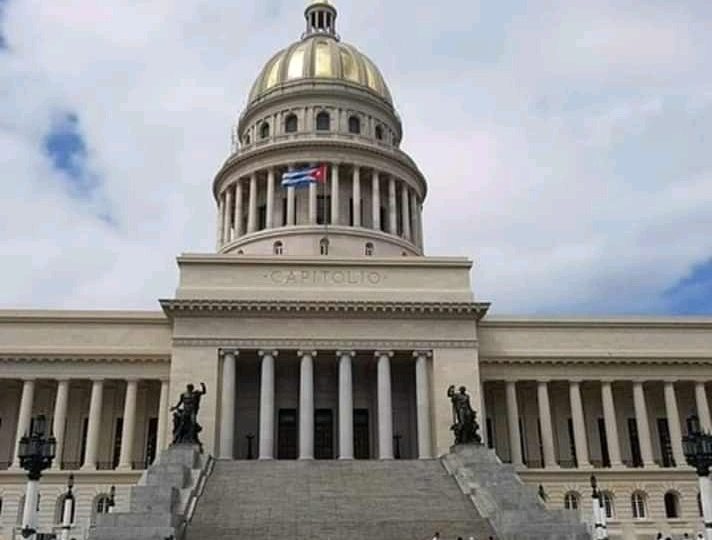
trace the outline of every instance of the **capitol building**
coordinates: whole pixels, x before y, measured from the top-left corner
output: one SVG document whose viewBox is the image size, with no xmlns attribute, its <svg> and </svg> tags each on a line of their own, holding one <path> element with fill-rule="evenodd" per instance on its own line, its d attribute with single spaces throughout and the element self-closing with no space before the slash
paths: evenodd
<svg viewBox="0 0 712 540">
<path fill-rule="evenodd" d="M 385 78 L 375 63 L 337 34 L 337 9 L 327 0 L 315 0 L 305 9 L 306 29 L 297 41 L 271 56 L 255 80 L 232 134 L 232 150 L 211 183 L 216 215 L 216 252 L 179 255 L 179 280 L 174 297 L 159 300 L 155 312 L 0 310 L 0 537 L 19 538 L 27 476 L 18 464 L 18 442 L 41 414 L 47 418 L 58 443 L 54 463 L 43 475 L 38 503 L 40 531 L 58 531 L 68 475 L 74 473 L 76 505 L 72 538 L 86 538 L 97 515 L 108 511 L 110 486 L 115 486 L 117 511 L 128 509 L 130 490 L 171 441 L 171 409 L 188 383 L 207 385 L 199 416 L 205 455 L 256 467 L 278 466 L 281 460 L 333 461 L 435 462 L 451 450 L 452 409 L 446 392 L 451 385 L 466 386 L 478 415 L 483 442 L 528 485 L 537 490 L 549 510 L 566 510 L 582 522 L 591 522 L 591 475 L 595 473 L 602 495 L 611 540 L 654 539 L 659 531 L 677 538 L 703 530 L 696 472 L 686 464 L 682 444 L 691 417 L 697 416 L 704 431 L 712 431 L 708 384 L 712 379 L 712 318 L 619 318 L 507 317 L 487 314 L 497 298 L 478 298 L 471 286 L 478 281 L 469 258 L 426 256 L 423 215 L 429 188 L 438 189 L 437 179 L 425 178 L 413 157 L 402 151 L 403 125 Z"/>
</svg>

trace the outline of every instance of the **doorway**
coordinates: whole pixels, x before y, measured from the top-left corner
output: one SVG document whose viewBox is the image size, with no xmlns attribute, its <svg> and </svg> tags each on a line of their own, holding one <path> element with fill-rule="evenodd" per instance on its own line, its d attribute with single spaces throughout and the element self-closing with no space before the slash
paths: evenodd
<svg viewBox="0 0 712 540">
<path fill-rule="evenodd" d="M 278 417 L 278 450 L 277 455 L 278 459 L 297 459 L 298 454 L 297 427 L 297 409 L 280 409 Z"/>
<path fill-rule="evenodd" d="M 354 409 L 353 414 L 354 440 L 354 459 L 370 459 L 370 438 L 369 417 L 369 413 L 368 409 Z"/>
<path fill-rule="evenodd" d="M 333 459 L 334 455 L 333 420 L 333 411 L 330 409 L 317 409 L 315 412 L 315 436 L 314 440 L 315 446 L 315 459 Z"/>
</svg>

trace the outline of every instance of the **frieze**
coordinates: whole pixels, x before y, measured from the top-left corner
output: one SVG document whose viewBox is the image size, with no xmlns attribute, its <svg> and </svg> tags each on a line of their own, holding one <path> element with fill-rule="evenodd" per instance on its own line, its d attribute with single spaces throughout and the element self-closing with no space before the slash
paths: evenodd
<svg viewBox="0 0 712 540">
<path fill-rule="evenodd" d="M 369 351 L 382 349 L 387 350 L 403 350 L 407 351 L 441 349 L 476 349 L 478 345 L 478 340 L 453 340 L 431 341 L 395 340 L 329 340 L 265 339 L 235 339 L 213 338 L 175 338 L 172 343 L 177 347 L 206 347 L 248 349 L 263 349 L 268 348 L 280 350 L 365 350 Z"/>
</svg>

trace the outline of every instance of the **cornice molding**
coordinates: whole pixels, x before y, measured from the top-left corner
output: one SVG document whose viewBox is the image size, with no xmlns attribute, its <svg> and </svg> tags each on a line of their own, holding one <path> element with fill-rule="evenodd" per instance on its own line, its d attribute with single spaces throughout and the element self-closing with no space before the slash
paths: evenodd
<svg viewBox="0 0 712 540">
<path fill-rule="evenodd" d="M 171 317 L 184 313 L 197 314 L 228 314 L 243 313 L 251 316 L 263 314 L 292 316 L 297 315 L 302 316 L 332 314 L 345 314 L 351 316 L 393 316 L 409 318 L 443 318 L 480 320 L 486 313 L 490 303 L 451 302 L 387 302 L 365 301 L 260 301 L 181 299 L 179 300 L 161 300 L 160 302 L 167 315 Z"/>
<path fill-rule="evenodd" d="M 169 322 L 162 311 L 113 311 L 45 310 L 39 309 L 37 310 L 0 310 L 0 324 L 21 322 L 38 323 L 79 323 L 145 325 L 169 326 Z"/>
<path fill-rule="evenodd" d="M 515 316 L 496 316 L 489 316 L 481 322 L 480 328 L 485 331 L 490 328 L 558 329 L 565 328 L 608 329 L 618 328 L 623 329 L 639 328 L 643 330 L 660 329 L 693 329 L 712 330 L 712 317 L 681 316 L 677 317 L 643 317 L 639 316 L 631 317 L 572 317 L 568 318 Z"/>
<path fill-rule="evenodd" d="M 232 347 L 238 349 L 250 349 L 303 350 L 330 351 L 356 351 L 397 350 L 404 351 L 442 349 L 476 349 L 478 345 L 477 340 L 437 340 L 430 341 L 422 340 L 335 340 L 313 339 L 237 339 L 184 337 L 174 339 L 174 347 Z"/>
<path fill-rule="evenodd" d="M 143 354 L 134 354 L 78 353 L 74 354 L 70 353 L 17 352 L 6 352 L 0 351 L 0 363 L 16 363 L 37 362 L 60 363 L 126 363 L 135 364 L 139 363 L 152 364 L 159 364 L 170 363 L 171 359 L 170 354 L 151 355 Z"/>
<path fill-rule="evenodd" d="M 479 360 L 481 365 L 525 364 L 570 365 L 593 364 L 629 364 L 633 365 L 650 364 L 712 364 L 712 352 L 685 351 L 675 352 L 647 351 L 618 351 L 614 353 L 608 352 L 586 351 L 575 351 L 563 353 L 558 351 L 546 352 L 520 352 L 492 354 L 480 350 Z"/>
</svg>

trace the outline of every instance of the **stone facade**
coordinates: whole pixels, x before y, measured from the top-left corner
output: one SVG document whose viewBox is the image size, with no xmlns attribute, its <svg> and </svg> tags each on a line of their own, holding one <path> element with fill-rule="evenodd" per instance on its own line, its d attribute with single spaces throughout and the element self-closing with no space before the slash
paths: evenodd
<svg viewBox="0 0 712 540">
<path fill-rule="evenodd" d="M 470 260 L 424 256 L 422 212 L 428 183 L 413 160 L 399 148 L 402 126 L 385 83 L 367 58 L 337 40 L 335 8 L 323 0 L 308 7 L 304 39 L 268 62 L 234 131 L 233 150 L 212 185 L 217 209 L 217 253 L 179 256 L 180 279 L 174 298 L 161 300 L 162 313 L 0 311 L 0 537 L 11 538 L 18 521 L 26 477 L 14 462 L 17 441 L 38 414 L 50 418 L 61 449 L 54 467 L 43 476 L 39 505 L 41 530 L 48 531 L 59 524 L 58 505 L 69 471 L 77 476 L 76 536 L 81 539 L 98 512 L 105 511 L 109 486 L 117 486 L 117 510 L 128 510 L 130 488 L 169 441 L 169 408 L 187 383 L 207 383 L 200 415 L 206 452 L 223 459 L 333 458 L 414 459 L 444 455 L 451 445 L 451 409 L 445 393 L 450 384 L 467 385 L 480 416 L 485 442 L 530 485 L 543 488 L 550 509 L 568 508 L 587 521 L 590 507 L 589 475 L 595 473 L 608 502 L 610 535 L 616 539 L 652 539 L 657 531 L 679 534 L 700 529 L 696 477 L 681 455 L 680 437 L 693 413 L 711 430 L 707 383 L 712 380 L 712 318 L 618 319 L 559 319 L 491 317 L 472 291 Z M 282 173 L 321 164 L 327 165 L 327 180 L 304 188 L 281 188 Z"/>
</svg>

